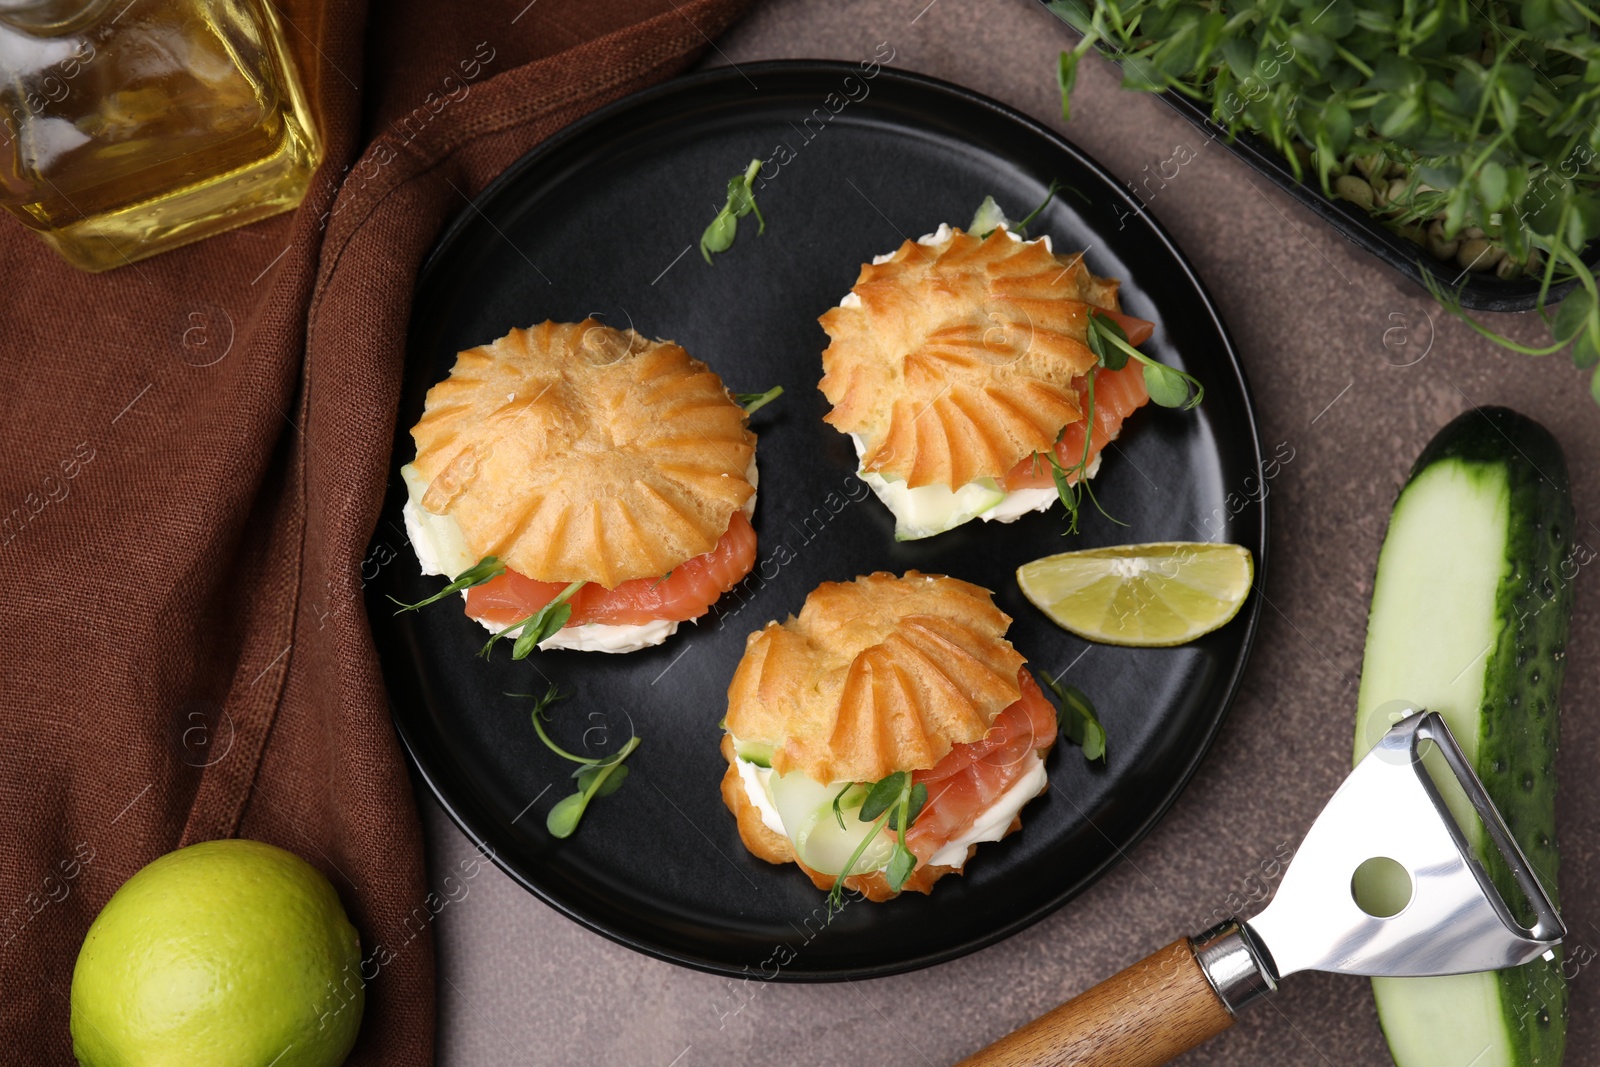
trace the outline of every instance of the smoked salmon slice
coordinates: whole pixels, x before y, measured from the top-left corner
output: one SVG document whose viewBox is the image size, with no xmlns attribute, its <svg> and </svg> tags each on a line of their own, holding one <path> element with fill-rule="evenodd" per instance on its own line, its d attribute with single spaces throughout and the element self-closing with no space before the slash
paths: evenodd
<svg viewBox="0 0 1600 1067">
<path fill-rule="evenodd" d="M 1095 407 L 1089 455 L 1090 464 L 1119 432 L 1125 419 L 1149 401 L 1143 375 L 1143 364 L 1131 359 L 1122 369 L 1115 371 L 1101 369 L 1095 373 Z M 1007 492 L 1027 488 L 1045 488 L 1053 485 L 1052 467 L 1043 456 L 1030 456 L 1018 463 L 1000 482 Z M 1086 422 L 1081 420 L 1065 427 L 1055 447 L 1057 460 L 1063 469 L 1071 470 L 1083 459 Z M 1087 409 L 1087 380 L 1080 377 L 1075 383 L 1079 396 L 1080 408 Z"/>
<path fill-rule="evenodd" d="M 597 623 L 616 625 L 640 625 L 658 620 L 685 621 L 702 616 L 722 594 L 732 588 L 749 573 L 755 563 L 757 538 L 752 526 L 742 511 L 735 511 L 729 527 L 713 550 L 677 566 L 665 578 L 628 580 L 609 590 L 591 581 L 568 600 L 573 610 L 567 626 Z M 470 617 L 501 626 L 510 626 L 540 611 L 566 587 L 561 583 L 537 581 L 507 569 L 506 573 L 468 591 L 466 612 Z"/>
<path fill-rule="evenodd" d="M 976 742 L 956 746 L 933 768 L 915 772 L 912 781 L 926 785 L 928 798 L 922 811 L 907 832 L 907 845 L 923 864 L 943 846 L 969 829 L 983 811 L 1029 770 L 1028 753 L 1044 753 L 1054 743 L 1058 729 L 1055 710 L 1025 667 L 1017 673 L 1022 696 L 996 716 L 987 734 Z"/>
</svg>

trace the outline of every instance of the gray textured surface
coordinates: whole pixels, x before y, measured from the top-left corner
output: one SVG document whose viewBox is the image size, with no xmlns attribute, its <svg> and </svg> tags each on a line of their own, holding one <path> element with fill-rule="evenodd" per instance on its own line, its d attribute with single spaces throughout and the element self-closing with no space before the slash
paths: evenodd
<svg viewBox="0 0 1600 1067">
<path fill-rule="evenodd" d="M 1408 465 L 1434 430 L 1472 403 L 1506 403 L 1541 420 L 1561 438 L 1574 468 L 1579 537 L 1600 548 L 1599 414 L 1569 365 L 1506 354 L 1440 315 L 1427 299 L 1279 194 L 1152 99 L 1118 90 L 1112 70 L 1093 63 L 1083 73 L 1067 135 L 1123 179 L 1139 182 L 1184 143 L 1196 154 L 1164 188 L 1152 178 L 1147 203 L 1197 265 L 1234 333 L 1252 380 L 1267 448 L 1286 441 L 1296 455 L 1271 485 L 1274 523 L 1270 603 L 1243 692 L 1210 757 L 1168 818 L 1099 884 L 1054 917 L 999 945 L 950 964 L 898 978 L 825 986 L 741 984 L 672 967 L 629 952 L 565 920 L 488 865 L 439 917 L 439 1062 L 447 1067 L 504 1064 L 746 1065 L 772 1060 L 809 1064 L 948 1064 L 1203 921 L 1261 883 L 1256 868 L 1298 837 L 1348 768 L 1353 704 L 1372 571 L 1389 507 Z M 980 7 L 953 0 L 894 0 L 767 0 L 717 46 L 712 62 L 784 57 L 865 58 L 884 40 L 896 49 L 895 64 L 979 89 L 1060 128 L 1051 66 L 1066 34 L 1029 0 L 990 0 Z M 1307 974 L 1243 1017 L 1234 1031 L 1182 1061 L 1192 1065 L 1374 1064 L 1387 1062 L 1365 981 Z M 1579 574 L 1558 773 L 1565 909 L 1577 943 L 1600 942 L 1595 825 L 1600 818 L 1599 736 L 1589 714 L 1600 698 L 1600 669 L 1584 651 L 1600 647 L 1595 576 Z M 1574 982 L 1569 1064 L 1590 1063 L 1600 1025 L 1600 979 L 1584 968 Z M 429 799 L 422 800 L 435 876 L 471 853 L 471 846 Z M 1501 327 L 1532 339 L 1535 323 L 1502 317 Z"/>
</svg>

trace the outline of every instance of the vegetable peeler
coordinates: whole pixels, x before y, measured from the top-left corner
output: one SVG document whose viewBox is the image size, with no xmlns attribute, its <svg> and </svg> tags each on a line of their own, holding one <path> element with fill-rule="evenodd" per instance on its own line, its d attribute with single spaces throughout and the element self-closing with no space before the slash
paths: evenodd
<svg viewBox="0 0 1600 1067">
<path fill-rule="evenodd" d="M 965 1060 L 959 1067 L 1155 1067 L 1231 1027 L 1237 1011 L 1274 991 L 1282 978 L 1304 969 L 1368 976 L 1432 976 L 1512 968 L 1553 952 L 1567 932 L 1561 918 L 1439 714 L 1413 711 L 1387 731 L 1341 785 L 1316 819 L 1267 907 L 1249 920 L 1230 919 L 1195 937 L 1180 939 Z M 1492 883 L 1454 812 L 1475 815 L 1509 870 L 1533 923 L 1525 927 Z"/>
</svg>

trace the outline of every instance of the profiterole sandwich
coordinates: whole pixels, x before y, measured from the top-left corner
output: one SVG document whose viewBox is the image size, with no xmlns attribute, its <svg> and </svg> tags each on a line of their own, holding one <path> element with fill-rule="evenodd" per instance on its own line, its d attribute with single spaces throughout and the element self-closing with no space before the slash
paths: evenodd
<svg viewBox="0 0 1600 1067">
<path fill-rule="evenodd" d="M 898 540 L 928 537 L 976 518 L 1007 523 L 1029 512 L 1047 510 L 1058 495 L 1057 474 L 1070 486 L 1098 471 L 1102 448 L 1117 437 L 1124 419 L 1149 400 L 1142 362 L 1121 357 L 1102 367 L 1089 346 L 1090 316 L 1098 311 L 1122 330 L 1131 346 L 1149 338 L 1153 324 L 1120 314 L 1117 280 L 1097 277 L 1085 266 L 1083 253 L 1054 254 L 1049 236 L 1026 241 L 1000 222 L 979 235 L 947 226 L 863 265 L 851 293 L 819 318 L 829 337 L 820 388 L 833 407 L 824 419 L 852 438 L 859 458 L 859 475 L 894 513 Z"/>
<path fill-rule="evenodd" d="M 752 569 L 757 545 L 751 522 L 756 495 L 755 436 L 748 430 L 746 413 L 707 367 L 677 345 L 588 320 L 574 324 L 546 322 L 460 353 L 448 377 L 429 389 L 423 416 L 411 431 L 417 457 L 401 469 L 410 496 L 404 508 L 406 528 L 425 574 L 444 574 L 465 590 L 467 614 L 501 636 L 540 637 L 538 647 L 627 653 L 665 640 L 682 621 L 697 618 Z M 563 604 L 572 612 L 564 621 L 553 610 Z"/>
<path fill-rule="evenodd" d="M 855 891 L 882 901 L 905 889 L 927 893 L 944 874 L 961 871 L 979 842 L 994 841 L 1021 827 L 1019 809 L 1047 787 L 1044 759 L 1058 732 L 1055 712 L 1004 635 L 1011 619 L 994 606 L 989 591 L 960 580 L 910 571 L 902 577 L 880 572 L 846 582 L 824 583 L 809 595 L 799 615 L 752 634 L 730 685 L 722 751 L 729 764 L 720 789 L 748 850 L 771 863 L 796 862 L 818 888 Z"/>
</svg>

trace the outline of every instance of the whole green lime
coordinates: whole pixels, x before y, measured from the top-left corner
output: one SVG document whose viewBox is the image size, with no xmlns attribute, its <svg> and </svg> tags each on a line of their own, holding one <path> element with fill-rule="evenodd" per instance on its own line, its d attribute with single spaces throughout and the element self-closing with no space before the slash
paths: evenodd
<svg viewBox="0 0 1600 1067">
<path fill-rule="evenodd" d="M 327 878 L 298 857 L 274 846 L 245 839 L 204 842 L 167 854 L 141 869 L 113 895 L 90 927 L 77 960 L 71 987 L 71 1031 L 75 1056 L 84 1067 L 335 1067 L 344 1060 L 357 1037 L 364 1002 L 359 940 Z"/>
</svg>

